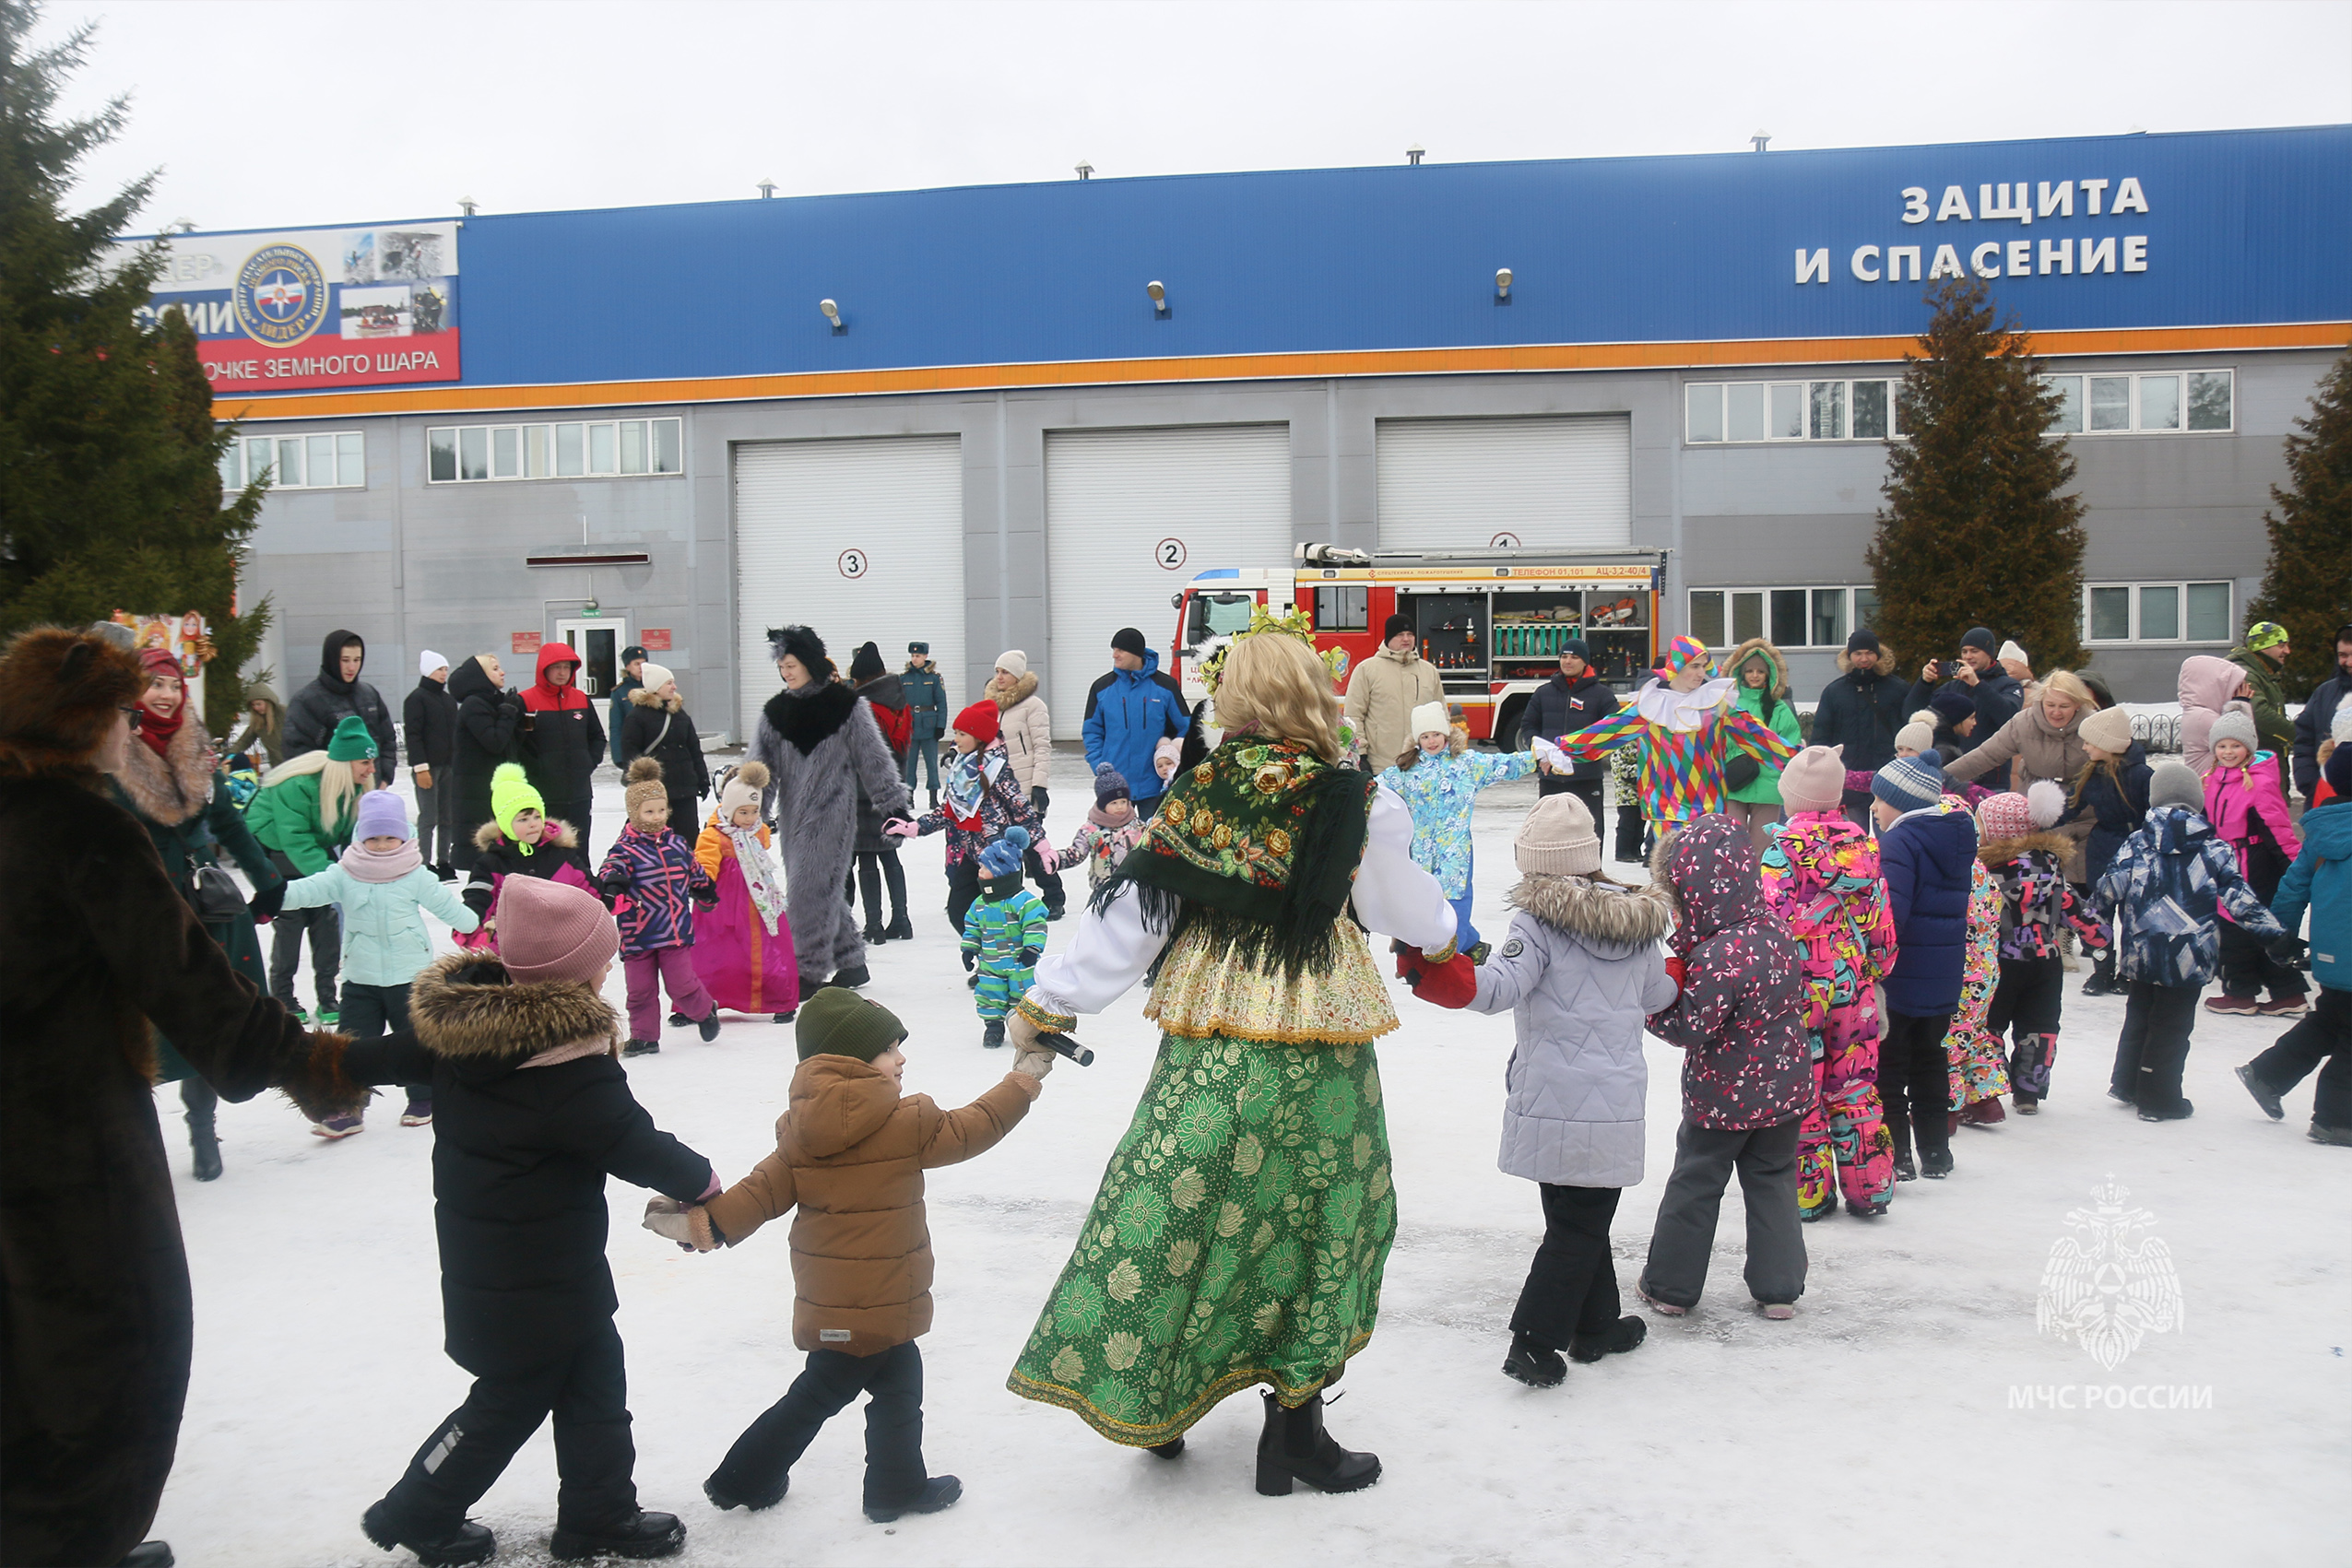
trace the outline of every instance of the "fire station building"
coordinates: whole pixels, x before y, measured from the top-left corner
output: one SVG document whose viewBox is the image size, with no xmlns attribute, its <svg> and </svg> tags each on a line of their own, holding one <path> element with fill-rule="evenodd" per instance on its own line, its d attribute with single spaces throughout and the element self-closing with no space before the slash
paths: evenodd
<svg viewBox="0 0 2352 1568">
<path fill-rule="evenodd" d="M 2181 656 L 2229 646 L 2263 568 L 2268 488 L 2285 477 L 2280 444 L 2352 331 L 2352 126 L 1882 148 L 1217 174 L 430 219 L 262 234 L 177 234 L 156 302 L 189 310 L 234 444 L 223 477 L 273 477 L 243 594 L 276 603 L 278 671 L 298 684 L 326 630 L 360 630 L 387 693 L 409 683 L 418 649 L 507 656 L 569 638 L 599 690 L 632 642 L 671 668 L 704 731 L 742 733 L 776 685 L 765 630 L 795 620 L 816 627 L 840 661 L 870 638 L 895 668 L 909 640 L 928 641 L 958 702 L 975 695 L 1000 649 L 1024 648 L 1066 737 L 1120 626 L 1140 626 L 1167 663 L 1177 631 L 1170 596 L 1204 570 L 1285 568 L 1302 543 L 1379 551 L 1662 551 L 1657 634 L 1778 641 L 1808 702 L 1874 606 L 1864 555 L 1897 421 L 1893 393 L 1935 281 L 1976 276 L 2030 332 L 2066 402 L 2051 438 L 2072 444 L 2089 540 L 2082 620 L 2098 666 L 2128 700 L 2169 700 Z"/>
</svg>

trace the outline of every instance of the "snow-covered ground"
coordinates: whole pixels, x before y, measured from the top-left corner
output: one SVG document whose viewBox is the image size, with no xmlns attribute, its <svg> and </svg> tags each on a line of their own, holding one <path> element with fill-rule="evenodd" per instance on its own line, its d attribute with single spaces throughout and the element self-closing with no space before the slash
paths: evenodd
<svg viewBox="0 0 2352 1568">
<path fill-rule="evenodd" d="M 2042 1115 L 1958 1135 L 1952 1179 L 1903 1185 L 1890 1217 L 1808 1226 L 1811 1281 L 1795 1320 L 1767 1324 L 1747 1309 L 1737 1195 L 1728 1199 L 1708 1298 L 1688 1319 L 1651 1318 L 1649 1343 L 1539 1393 L 1501 1376 L 1507 1320 L 1541 1229 L 1535 1191 L 1494 1169 L 1509 1020 L 1437 1011 L 1397 992 L 1406 1027 L 1380 1043 L 1401 1218 L 1377 1333 L 1332 1409 L 1332 1431 L 1383 1457 L 1385 1479 L 1365 1494 L 1262 1499 L 1250 1489 L 1258 1401 L 1236 1396 L 1201 1423 L 1177 1463 L 1106 1444 L 1070 1414 L 1016 1398 L 1003 1385 L 1143 1083 L 1156 1041 L 1133 996 L 1081 1032 L 1098 1062 L 1058 1069 L 1028 1120 L 993 1153 L 930 1174 L 938 1326 L 925 1340 L 929 1468 L 964 1480 L 959 1506 L 882 1527 L 859 1514 L 862 1420 L 846 1410 L 808 1451 L 784 1504 L 757 1515 L 713 1511 L 699 1484 L 740 1429 L 796 1375 L 788 1254 L 781 1225 L 737 1250 L 690 1257 L 638 1228 L 644 1193 L 612 1183 L 612 1235 L 644 1502 L 687 1520 L 685 1563 L 2305 1563 L 2352 1559 L 2343 1500 L 2352 1464 L 2352 1152 L 2307 1142 L 2309 1084 L 2269 1123 L 2230 1075 L 2287 1027 L 2279 1021 L 2203 1015 L 2187 1070 L 2194 1120 L 2144 1126 L 2102 1093 L 2122 1005 L 2078 996 L 2072 978 L 2052 1098 Z M 177 1464 L 154 1531 L 205 1568 L 410 1562 L 369 1545 L 357 1522 L 468 1384 L 443 1353 L 427 1129 L 404 1129 L 381 1100 L 363 1137 L 326 1145 L 274 1093 L 220 1113 L 226 1176 L 208 1185 L 189 1180 L 175 1095 L 160 1094 L 195 1283 L 197 1350 Z M 2109 1372 L 2081 1348 L 2037 1332 L 2036 1296 L 2051 1249 L 2110 1174 L 2152 1218 L 2177 1267 L 2183 1318 Z M 715 1044 L 680 1028 L 629 1073 L 652 1114 L 734 1179 L 768 1150 L 794 1062 L 789 1027 L 731 1017 Z M 1006 1052 L 984 1052 L 943 914 L 940 838 L 905 852 L 918 939 L 874 950 L 870 990 L 910 1025 L 908 1089 L 963 1104 L 1007 1070 Z M 1672 1149 L 1680 1054 L 1652 1041 L 1648 1179 L 1624 1195 L 1614 1243 L 1627 1308 Z M 507 1562 L 545 1562 L 556 1486 L 544 1428 L 478 1508 Z M 1477 817 L 1480 924 L 1503 932 L 1512 835 L 1535 795 L 1525 783 L 1489 791 Z M 1066 839 L 1088 796 L 1082 760 L 1057 754 L 1052 835 Z M 618 784 L 597 796 L 599 848 L 621 822 Z"/>
</svg>

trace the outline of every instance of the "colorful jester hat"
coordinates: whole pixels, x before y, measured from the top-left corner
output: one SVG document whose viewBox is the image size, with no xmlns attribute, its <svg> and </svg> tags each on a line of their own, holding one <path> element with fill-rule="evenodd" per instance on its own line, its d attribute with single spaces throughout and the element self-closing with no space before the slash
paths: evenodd
<svg viewBox="0 0 2352 1568">
<path fill-rule="evenodd" d="M 1678 635 L 1670 641 L 1660 661 L 1661 666 L 1671 674 L 1678 674 L 1695 664 L 1702 666 L 1711 676 L 1714 672 L 1706 644 L 1688 635 Z"/>
<path fill-rule="evenodd" d="M 1235 633 L 1217 652 L 1200 665 L 1199 677 L 1212 698 L 1221 681 L 1224 661 L 1231 649 L 1246 639 L 1262 634 L 1280 634 L 1294 637 L 1318 654 L 1337 680 L 1346 668 L 1346 654 L 1342 649 L 1315 650 L 1312 620 L 1306 611 L 1295 607 L 1279 618 L 1271 614 L 1263 605 L 1254 606 L 1249 627 Z"/>
</svg>

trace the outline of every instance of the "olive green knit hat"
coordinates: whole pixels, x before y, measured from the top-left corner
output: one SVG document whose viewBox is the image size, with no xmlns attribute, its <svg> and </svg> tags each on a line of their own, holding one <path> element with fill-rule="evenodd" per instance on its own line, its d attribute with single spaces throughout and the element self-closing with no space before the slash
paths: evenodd
<svg viewBox="0 0 2352 1568">
<path fill-rule="evenodd" d="M 907 1032 L 894 1013 L 843 986 L 825 986 L 801 1004 L 795 1025 L 797 1054 L 801 1061 L 821 1055 L 845 1055 L 868 1063 L 904 1040 Z"/>
</svg>

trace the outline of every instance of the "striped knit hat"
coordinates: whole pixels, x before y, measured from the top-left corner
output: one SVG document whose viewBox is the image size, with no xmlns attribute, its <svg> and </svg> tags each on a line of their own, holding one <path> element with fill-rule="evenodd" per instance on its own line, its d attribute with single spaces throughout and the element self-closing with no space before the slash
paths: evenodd
<svg viewBox="0 0 2352 1568">
<path fill-rule="evenodd" d="M 1874 797 L 1905 812 L 1935 807 L 1943 795 L 1944 772 L 1932 758 L 1924 754 L 1909 758 L 1899 758 L 1885 765 L 1873 776 L 1872 792 Z"/>
</svg>

